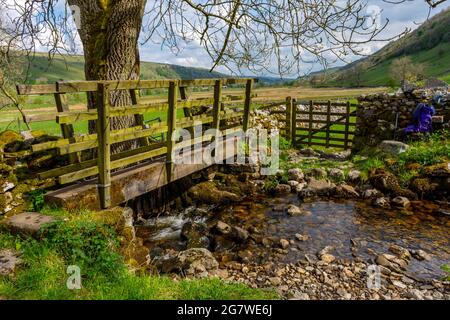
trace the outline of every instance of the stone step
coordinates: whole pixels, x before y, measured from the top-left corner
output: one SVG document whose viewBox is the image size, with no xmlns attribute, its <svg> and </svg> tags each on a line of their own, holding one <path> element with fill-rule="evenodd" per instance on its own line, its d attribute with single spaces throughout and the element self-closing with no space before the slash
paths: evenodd
<svg viewBox="0 0 450 320">
<path fill-rule="evenodd" d="M 50 223 L 56 221 L 55 217 L 40 214 L 35 212 L 24 212 L 5 219 L 0 223 L 0 227 L 8 231 L 13 234 L 18 234 L 37 238 L 39 236 L 41 229 L 44 224 Z"/>
</svg>

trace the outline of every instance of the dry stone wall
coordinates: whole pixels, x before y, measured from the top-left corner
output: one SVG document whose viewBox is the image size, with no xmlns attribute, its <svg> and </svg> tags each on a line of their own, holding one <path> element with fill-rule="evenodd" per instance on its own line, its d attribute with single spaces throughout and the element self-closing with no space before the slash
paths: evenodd
<svg viewBox="0 0 450 320">
<path fill-rule="evenodd" d="M 437 108 L 437 114 L 443 116 L 443 123 L 439 123 L 433 124 L 435 128 L 450 126 L 450 109 L 449 105 L 450 95 L 448 88 L 436 88 L 434 89 L 421 89 L 415 90 L 410 93 L 399 92 L 394 94 L 383 93 L 379 94 L 360 96 L 358 99 L 360 106 L 357 112 L 358 124 L 353 143 L 353 151 L 356 152 L 361 150 L 368 146 L 375 146 L 384 140 L 391 140 L 399 136 L 397 133 L 411 123 L 412 119 L 412 114 L 418 103 L 423 101 L 424 99 L 430 101 L 435 93 L 440 92 L 443 94 L 446 102 L 441 107 Z"/>
</svg>

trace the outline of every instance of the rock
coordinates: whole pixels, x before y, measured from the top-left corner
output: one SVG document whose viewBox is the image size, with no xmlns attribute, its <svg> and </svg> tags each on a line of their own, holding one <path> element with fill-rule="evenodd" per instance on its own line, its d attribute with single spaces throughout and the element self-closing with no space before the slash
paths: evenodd
<svg viewBox="0 0 450 320">
<path fill-rule="evenodd" d="M 355 183 L 360 181 L 361 179 L 361 172 L 358 170 L 350 170 L 348 174 L 348 181 L 353 182 Z"/>
<path fill-rule="evenodd" d="M 400 196 L 393 198 L 391 202 L 395 207 L 404 208 L 409 208 L 411 204 L 408 198 Z"/>
<path fill-rule="evenodd" d="M 359 193 L 351 186 L 346 184 L 341 184 L 343 185 L 339 185 L 335 188 L 334 195 L 334 196 L 338 197 L 347 198 L 357 198 L 359 197 Z"/>
<path fill-rule="evenodd" d="M 299 207 L 295 205 L 291 204 L 287 206 L 287 214 L 291 216 L 298 216 L 303 214 L 303 210 Z"/>
<path fill-rule="evenodd" d="M 392 284 L 397 287 L 401 289 L 406 289 L 407 287 L 407 285 L 400 281 L 396 280 L 391 280 Z"/>
<path fill-rule="evenodd" d="M 301 182 L 303 183 L 299 183 L 295 188 L 295 192 L 297 193 L 300 193 L 307 185 L 307 183 L 305 182 Z"/>
<path fill-rule="evenodd" d="M 272 286 L 279 286 L 281 283 L 281 278 L 279 277 L 271 277 L 270 276 L 269 281 Z"/>
<path fill-rule="evenodd" d="M 424 300 L 424 297 L 420 290 L 416 289 L 411 289 L 413 290 L 408 291 L 405 296 L 407 298 L 417 300 Z"/>
<path fill-rule="evenodd" d="M 280 243 L 281 248 L 286 249 L 288 248 L 290 244 L 288 240 L 284 239 L 282 239 L 281 238 Z"/>
<path fill-rule="evenodd" d="M 397 155 L 406 151 L 409 147 L 408 145 L 399 141 L 389 140 L 384 140 L 378 146 L 383 152 L 394 155 Z"/>
<path fill-rule="evenodd" d="M 335 256 L 334 256 L 330 254 L 324 254 L 319 257 L 321 261 L 322 261 L 326 263 L 330 263 L 334 261 L 335 260 Z"/>
<path fill-rule="evenodd" d="M 304 178 L 304 174 L 302 170 L 298 168 L 293 168 L 288 171 L 288 179 L 291 180 L 299 182 L 302 182 Z"/>
<path fill-rule="evenodd" d="M 320 156 L 320 154 L 311 148 L 307 148 L 300 150 L 299 153 L 307 157 L 316 157 Z"/>
<path fill-rule="evenodd" d="M 318 254 L 319 258 L 320 256 L 328 253 L 332 251 L 333 250 L 335 249 L 331 246 L 327 246 L 325 247 L 321 250 L 320 250 Z"/>
<path fill-rule="evenodd" d="M 56 221 L 55 217 L 48 216 L 33 212 L 25 212 L 20 214 L 15 215 L 6 219 L 1 222 L 1 226 L 6 229 L 10 232 L 14 234 L 19 234 L 29 236 L 37 237 L 40 235 L 41 229 L 45 224 L 48 224 Z"/>
<path fill-rule="evenodd" d="M 381 266 L 385 267 L 392 271 L 399 273 L 400 273 L 404 272 L 402 270 L 406 269 L 408 262 L 405 260 L 400 259 L 393 255 L 387 254 L 379 254 L 376 259 L 376 263 Z"/>
<path fill-rule="evenodd" d="M 219 233 L 224 234 L 228 234 L 232 231 L 232 227 L 229 225 L 221 221 L 218 221 L 216 225 L 216 229 Z"/>
<path fill-rule="evenodd" d="M 412 251 L 412 256 L 418 260 L 421 261 L 425 260 L 426 261 L 430 261 L 432 259 L 431 255 L 430 255 L 424 251 L 420 249 L 418 250 L 416 250 Z"/>
<path fill-rule="evenodd" d="M 372 186 L 377 189 L 388 195 L 390 195 L 394 197 L 398 196 L 402 196 L 406 197 L 410 199 L 417 199 L 417 195 L 410 190 L 402 188 L 399 183 L 397 177 L 384 169 L 379 168 L 369 171 L 369 181 Z"/>
<path fill-rule="evenodd" d="M 333 168 L 329 170 L 328 174 L 329 178 L 335 181 L 342 181 L 345 179 L 345 175 L 343 171 L 340 169 L 337 168 Z"/>
<path fill-rule="evenodd" d="M 376 261 L 377 264 L 387 268 L 390 269 L 391 269 L 392 265 L 391 259 L 392 261 L 395 257 L 391 255 L 385 254 L 381 254 L 377 256 Z"/>
<path fill-rule="evenodd" d="M 15 187 L 15 184 L 11 182 L 5 181 L 7 182 L 4 182 L 0 188 L 2 191 L 4 193 L 11 190 Z"/>
<path fill-rule="evenodd" d="M 214 251 L 217 252 L 225 251 L 233 249 L 236 245 L 236 242 L 227 235 L 225 236 L 221 235 L 214 238 Z"/>
<path fill-rule="evenodd" d="M 308 235 L 304 235 L 297 233 L 296 235 L 295 233 L 295 238 L 299 241 L 304 241 L 308 240 L 309 236 Z"/>
<path fill-rule="evenodd" d="M 300 197 L 321 196 L 325 196 L 330 195 L 333 193 L 335 186 L 334 184 L 328 181 L 324 180 L 317 180 L 314 178 L 310 178 L 307 187 L 298 193 Z"/>
<path fill-rule="evenodd" d="M 188 221 L 183 226 L 181 230 L 181 235 L 182 239 L 187 240 L 193 239 L 208 235 L 209 231 L 207 225 L 203 223 Z"/>
<path fill-rule="evenodd" d="M 301 292 L 294 292 L 293 296 L 292 296 L 291 300 L 310 300 L 310 298 L 308 294 L 309 293 Z"/>
<path fill-rule="evenodd" d="M 246 241 L 249 236 L 249 235 L 248 231 L 240 227 L 234 226 L 233 226 L 231 231 L 230 233 L 230 237 L 234 239 L 236 241 L 242 243 Z"/>
<path fill-rule="evenodd" d="M 401 259 L 410 259 L 411 257 L 411 255 L 408 249 L 402 247 L 394 244 L 392 244 L 391 246 L 390 244 L 389 251 L 390 251 L 395 254 Z"/>
<path fill-rule="evenodd" d="M 362 196 L 365 199 L 369 199 L 377 197 L 381 194 L 380 193 L 377 189 L 368 189 L 363 191 Z"/>
<path fill-rule="evenodd" d="M 287 184 L 278 184 L 275 188 L 275 193 L 278 195 L 283 195 L 291 193 L 291 186 Z"/>
<path fill-rule="evenodd" d="M 13 275 L 18 265 L 20 265 L 21 261 L 19 257 L 19 253 L 15 251 L 8 249 L 2 249 L 4 250 L 0 250 L 0 276 L 8 276 Z"/>
<path fill-rule="evenodd" d="M 181 269 L 184 270 L 187 275 L 198 275 L 203 276 L 204 272 L 215 271 L 218 269 L 219 264 L 210 251 L 206 249 L 202 248 L 193 248 L 180 252 L 177 257 L 178 262 Z"/>
<path fill-rule="evenodd" d="M 222 190 L 218 190 L 214 182 L 208 181 L 207 182 L 203 182 L 196 185 L 190 188 L 187 193 L 188 195 L 194 202 L 208 204 L 224 204 L 232 202 L 236 202 L 240 200 L 240 198 L 237 194 Z"/>
<path fill-rule="evenodd" d="M 298 185 L 299 187 L 300 183 L 294 180 L 289 180 L 287 184 L 291 187 L 292 190 L 296 190 L 297 188 Z"/>
<path fill-rule="evenodd" d="M 384 208 L 388 208 L 390 207 L 390 203 L 389 198 L 385 197 L 380 197 L 376 199 L 375 200 L 373 203 L 374 206 L 377 207 Z"/>
<path fill-rule="evenodd" d="M 308 175 L 318 179 L 323 179 L 327 178 L 327 173 L 325 169 L 319 168 L 312 168 L 308 173 Z"/>
</svg>

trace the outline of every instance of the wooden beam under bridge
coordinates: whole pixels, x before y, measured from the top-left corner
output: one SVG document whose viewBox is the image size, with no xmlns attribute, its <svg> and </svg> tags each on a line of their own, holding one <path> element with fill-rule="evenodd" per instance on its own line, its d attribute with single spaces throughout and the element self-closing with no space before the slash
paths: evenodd
<svg viewBox="0 0 450 320">
<path fill-rule="evenodd" d="M 145 163 L 118 171 L 111 175 L 111 185 L 110 189 L 111 193 L 110 202 L 110 206 L 116 206 L 149 192 L 157 189 L 177 180 L 209 167 L 215 164 L 183 164 L 178 161 L 174 161 L 172 177 L 168 177 L 166 167 L 165 157 L 160 160 L 149 163 Z M 93 179 L 88 181 L 83 182 L 60 189 L 46 194 L 45 199 L 46 203 L 54 204 L 63 207 L 68 210 L 84 209 L 97 210 L 101 209 L 99 191 L 97 187 L 98 183 L 97 179 Z M 238 142 L 236 137 L 224 139 L 222 151 L 215 156 L 222 161 L 235 156 L 237 152 Z M 196 151 L 188 152 L 182 155 L 185 158 L 196 157 L 200 158 L 206 148 L 204 147 Z"/>
</svg>

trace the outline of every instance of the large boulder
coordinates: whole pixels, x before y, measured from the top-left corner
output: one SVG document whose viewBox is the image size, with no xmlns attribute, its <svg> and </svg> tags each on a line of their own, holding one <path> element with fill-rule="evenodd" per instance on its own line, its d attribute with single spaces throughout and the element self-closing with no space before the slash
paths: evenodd
<svg viewBox="0 0 450 320">
<path fill-rule="evenodd" d="M 309 178 L 307 187 L 299 192 L 298 195 L 301 197 L 323 196 L 328 196 L 333 194 L 335 186 L 336 185 L 327 180 L 318 180 L 312 177 L 310 178 Z"/>
<path fill-rule="evenodd" d="M 208 275 L 208 272 L 217 271 L 219 264 L 210 251 L 206 249 L 202 248 L 193 248 L 180 252 L 177 257 L 180 268 L 187 275 L 195 276 L 200 277 L 204 277 Z"/>
<path fill-rule="evenodd" d="M 408 145 L 399 141 L 389 140 L 384 140 L 378 146 L 383 152 L 394 155 L 397 155 L 406 151 L 409 147 Z"/>
<path fill-rule="evenodd" d="M 401 196 L 411 199 L 417 199 L 417 194 L 416 194 L 410 190 L 402 188 L 399 183 L 397 177 L 391 173 L 383 169 L 376 169 L 369 172 L 369 182 L 371 185 L 385 194 L 390 195 L 394 197 Z"/>
<path fill-rule="evenodd" d="M 209 181 L 207 182 L 200 183 L 192 187 L 188 191 L 188 195 L 194 202 L 206 204 L 224 204 L 232 202 L 236 202 L 240 200 L 240 197 L 236 194 L 231 192 L 220 190 L 217 187 L 214 182 Z"/>
</svg>

